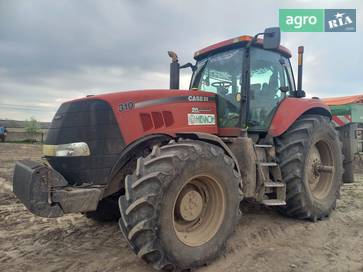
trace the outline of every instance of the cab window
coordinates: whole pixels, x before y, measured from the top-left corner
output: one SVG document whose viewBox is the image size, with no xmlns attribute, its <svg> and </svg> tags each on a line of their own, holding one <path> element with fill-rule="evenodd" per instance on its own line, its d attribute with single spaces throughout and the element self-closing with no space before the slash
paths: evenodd
<svg viewBox="0 0 363 272">
<path fill-rule="evenodd" d="M 242 67 L 244 48 L 238 48 L 213 55 L 197 63 L 197 68 L 192 79 L 192 88 L 196 88 L 217 94 L 218 108 L 218 119 L 220 127 L 234 127 L 238 125 L 240 110 L 241 77 L 242 73 Z"/>
<path fill-rule="evenodd" d="M 285 63 L 282 59 L 282 56 L 278 53 L 257 48 L 251 48 L 250 63 L 251 63 L 250 70 L 250 97 L 249 118 L 248 123 L 249 127 L 255 130 L 267 130 L 276 109 L 281 100 L 285 98 L 286 93 L 281 90 L 286 90 L 286 86 L 291 90 L 286 71 L 287 69 L 283 67 Z"/>
</svg>

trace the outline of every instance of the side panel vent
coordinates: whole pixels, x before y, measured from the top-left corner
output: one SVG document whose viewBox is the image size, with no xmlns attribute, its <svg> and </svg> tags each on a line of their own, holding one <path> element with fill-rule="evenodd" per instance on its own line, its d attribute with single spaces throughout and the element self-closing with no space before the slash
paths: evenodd
<svg viewBox="0 0 363 272">
<path fill-rule="evenodd" d="M 162 115 L 160 112 L 152 112 L 152 117 L 155 129 L 156 129 L 160 128 L 164 126 L 164 123 Z"/>
<path fill-rule="evenodd" d="M 169 111 L 163 111 L 162 113 L 164 120 L 166 128 L 167 127 L 168 127 L 172 125 L 173 125 L 174 121 L 174 119 L 172 113 Z"/>
<path fill-rule="evenodd" d="M 158 112 L 144 113 L 140 113 L 140 117 L 144 132 L 153 129 L 159 129 L 163 127 L 168 127 L 173 125 L 174 124 L 174 120 L 173 115 L 170 111 L 161 111 L 163 112 Z"/>
<path fill-rule="evenodd" d="M 152 120 L 150 114 L 145 113 L 141 113 L 140 116 L 141 121 L 144 131 L 145 131 L 149 130 L 153 128 L 153 125 Z"/>
</svg>

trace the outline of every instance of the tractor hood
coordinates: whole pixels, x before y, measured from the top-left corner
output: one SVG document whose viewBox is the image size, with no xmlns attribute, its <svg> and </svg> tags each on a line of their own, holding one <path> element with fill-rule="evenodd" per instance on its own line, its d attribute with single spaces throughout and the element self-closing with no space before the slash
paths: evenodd
<svg viewBox="0 0 363 272">
<path fill-rule="evenodd" d="M 217 127 L 216 123 L 203 125 L 191 124 L 187 119 L 193 114 L 199 114 L 203 117 L 211 116 L 216 118 L 216 98 L 214 93 L 196 90 L 162 90 L 158 89 L 153 90 L 128 91 L 102 95 L 92 97 L 108 102 L 111 106 L 116 116 L 117 121 L 126 144 L 128 144 L 145 135 L 150 134 L 158 134 L 160 133 L 173 135 L 178 132 L 195 131 L 200 127 L 204 132 L 213 133 L 217 133 Z"/>
<path fill-rule="evenodd" d="M 81 101 L 86 101 L 99 100 L 106 101 L 112 108 L 114 112 L 125 111 L 130 110 L 134 108 L 139 108 L 145 106 L 145 103 L 150 104 L 157 103 L 161 104 L 163 101 L 168 102 L 175 100 L 182 99 L 179 97 L 184 97 L 187 101 L 189 96 L 191 96 L 189 101 L 193 100 L 193 96 L 199 95 L 201 94 L 205 96 L 215 96 L 209 93 L 193 90 L 184 90 L 162 89 L 149 89 L 147 90 L 140 90 L 122 91 L 98 95 L 91 95 L 84 98 L 76 99 L 66 103 L 73 103 Z"/>
<path fill-rule="evenodd" d="M 215 95 L 211 93 L 194 90 L 159 90 L 122 91 L 114 93 L 91 96 L 66 102 L 61 105 L 54 117 L 47 134 L 43 153 L 52 167 L 63 175 L 70 182 L 76 184 L 90 183 L 95 184 L 106 184 L 108 175 L 122 150 L 130 143 L 149 134 L 165 134 L 174 135 L 179 132 L 199 131 L 215 134 L 217 133 Z M 208 112 L 197 112 L 200 108 Z M 187 119 L 192 117 L 194 121 Z"/>
<path fill-rule="evenodd" d="M 151 100 L 157 98 L 168 97 L 180 95 L 189 95 L 195 91 L 187 90 L 181 90 L 161 89 L 149 89 L 145 90 L 139 90 L 121 91 L 110 93 L 105 94 L 88 96 L 84 98 L 73 100 L 74 101 L 92 99 L 99 99 L 104 100 L 110 102 L 119 101 L 123 101 L 130 100 L 128 101 L 138 102 L 146 100 Z"/>
</svg>

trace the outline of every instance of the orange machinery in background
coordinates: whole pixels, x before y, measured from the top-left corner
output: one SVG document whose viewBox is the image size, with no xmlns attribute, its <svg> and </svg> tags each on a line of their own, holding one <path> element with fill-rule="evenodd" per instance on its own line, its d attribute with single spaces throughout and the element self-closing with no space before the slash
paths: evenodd
<svg viewBox="0 0 363 272">
<path fill-rule="evenodd" d="M 363 94 L 359 95 L 328 98 L 321 99 L 330 107 L 332 114 L 332 120 L 339 132 L 340 138 L 343 144 L 343 153 L 345 157 L 344 162 L 344 166 L 345 172 L 343 178 L 344 182 L 352 182 L 355 178 L 354 174 L 355 162 L 359 161 L 363 161 Z"/>
</svg>

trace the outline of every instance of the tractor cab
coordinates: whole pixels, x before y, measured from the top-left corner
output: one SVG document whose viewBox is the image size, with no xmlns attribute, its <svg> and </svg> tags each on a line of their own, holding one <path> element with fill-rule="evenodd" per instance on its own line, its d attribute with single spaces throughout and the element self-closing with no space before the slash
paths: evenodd
<svg viewBox="0 0 363 272">
<path fill-rule="evenodd" d="M 248 119 L 246 121 L 246 125 L 252 129 L 259 130 L 266 130 L 279 103 L 291 90 L 292 93 L 295 89 L 289 58 L 277 52 L 270 51 L 255 47 L 250 48 L 250 79 L 249 90 L 247 88 L 248 96 L 243 88 L 244 84 L 242 77 L 246 51 L 246 48 L 240 47 L 211 55 L 197 61 L 196 68 L 192 78 L 191 88 L 216 93 L 218 98 L 218 105 L 219 127 L 238 127 L 241 108 L 241 99 L 245 96 L 249 97 Z"/>
<path fill-rule="evenodd" d="M 254 36 L 243 36 L 224 41 L 195 52 L 196 65 L 184 65 L 179 68 L 192 67 L 193 73 L 189 89 L 215 93 L 217 98 L 218 124 L 220 128 L 238 128 L 248 127 L 250 131 L 267 131 L 280 102 L 287 96 L 298 97 L 290 61 L 291 52 L 280 44 L 280 28 L 270 28 Z M 265 39 L 259 39 L 258 35 L 263 35 Z M 171 83 L 174 81 L 171 76 Z"/>
</svg>

